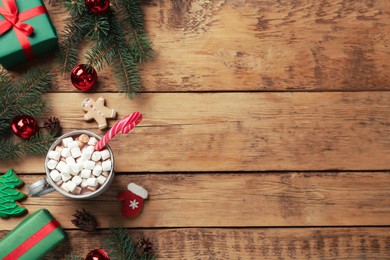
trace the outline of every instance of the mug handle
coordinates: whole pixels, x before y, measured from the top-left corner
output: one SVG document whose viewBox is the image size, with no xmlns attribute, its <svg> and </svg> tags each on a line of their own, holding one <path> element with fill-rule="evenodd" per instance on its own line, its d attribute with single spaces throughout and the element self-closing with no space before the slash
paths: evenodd
<svg viewBox="0 0 390 260">
<path fill-rule="evenodd" d="M 41 196 L 52 192 L 55 191 L 55 188 L 50 185 L 47 180 L 47 176 L 46 178 L 41 179 L 33 183 L 28 187 L 29 195 L 31 197 L 39 197 Z"/>
</svg>

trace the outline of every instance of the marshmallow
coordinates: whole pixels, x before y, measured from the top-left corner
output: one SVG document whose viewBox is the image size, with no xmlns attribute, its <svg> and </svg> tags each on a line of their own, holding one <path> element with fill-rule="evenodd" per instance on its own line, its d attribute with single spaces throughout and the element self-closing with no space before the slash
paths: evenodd
<svg viewBox="0 0 390 260">
<path fill-rule="evenodd" d="M 95 146 L 96 143 L 98 142 L 96 138 L 94 137 L 90 137 L 89 142 L 88 140 L 88 145 Z"/>
<path fill-rule="evenodd" d="M 83 169 L 83 163 L 78 163 L 80 162 L 73 164 L 71 166 L 71 173 L 72 175 L 76 175 L 80 173 L 79 172 Z"/>
<path fill-rule="evenodd" d="M 81 187 L 84 188 L 86 188 L 88 186 L 87 183 L 87 179 L 83 179 L 81 183 Z"/>
<path fill-rule="evenodd" d="M 84 168 L 88 170 L 93 170 L 94 168 L 96 163 L 93 161 L 87 160 L 89 161 L 85 161 L 84 164 Z"/>
<path fill-rule="evenodd" d="M 69 174 L 61 174 L 62 181 L 65 182 L 69 181 L 71 179 L 71 175 Z"/>
<path fill-rule="evenodd" d="M 73 158 L 77 158 L 81 156 L 81 152 L 79 147 L 77 147 L 79 146 L 75 147 L 71 149 L 71 153 Z"/>
<path fill-rule="evenodd" d="M 81 157 L 77 158 L 76 161 L 77 163 L 81 163 L 83 166 L 83 164 L 85 160 Z"/>
<path fill-rule="evenodd" d="M 101 176 L 98 177 L 97 180 L 100 185 L 104 184 L 104 182 L 105 182 L 107 178 L 101 175 Z"/>
<path fill-rule="evenodd" d="M 73 193 L 79 195 L 81 193 L 82 189 L 82 188 L 77 186 L 74 190 Z"/>
<path fill-rule="evenodd" d="M 102 166 L 100 165 L 95 165 L 94 170 L 93 168 L 92 174 L 95 176 L 100 176 L 102 172 Z"/>
<path fill-rule="evenodd" d="M 102 175 L 105 177 L 108 177 L 109 176 L 109 172 L 108 171 L 104 171 L 103 173 L 102 171 Z"/>
<path fill-rule="evenodd" d="M 80 185 L 82 181 L 82 178 L 79 176 L 75 176 L 72 178 L 72 182 L 76 184 L 76 185 Z"/>
<path fill-rule="evenodd" d="M 66 160 L 65 160 L 68 165 L 71 165 L 76 163 L 75 159 L 72 157 L 67 157 Z"/>
<path fill-rule="evenodd" d="M 73 138 L 71 137 L 66 137 L 68 138 L 64 138 L 62 141 L 62 142 L 64 146 L 64 147 L 68 147 L 68 143 L 69 145 L 73 140 Z"/>
<path fill-rule="evenodd" d="M 50 175 L 51 179 L 55 182 L 57 182 L 61 180 L 61 174 L 56 170 L 52 170 L 50 173 Z"/>
<path fill-rule="evenodd" d="M 84 144 L 88 143 L 90 139 L 88 135 L 84 134 L 82 134 L 78 137 L 78 141 L 79 141 L 83 144 Z"/>
<path fill-rule="evenodd" d="M 60 159 L 60 153 L 56 151 L 49 151 L 48 154 L 48 158 L 53 159 L 57 161 Z"/>
<path fill-rule="evenodd" d="M 47 166 L 50 170 L 51 170 L 55 169 L 58 163 L 58 161 L 52 159 L 48 161 Z"/>
<path fill-rule="evenodd" d="M 104 161 L 102 164 L 102 167 L 103 171 L 110 171 L 112 166 L 111 160 L 106 160 L 108 161 Z"/>
<path fill-rule="evenodd" d="M 95 151 L 92 155 L 92 160 L 95 161 L 99 161 L 101 158 L 101 153 L 99 151 Z"/>
<path fill-rule="evenodd" d="M 80 177 L 87 179 L 88 178 L 91 176 L 91 170 L 89 170 L 83 169 L 81 172 Z"/>
<path fill-rule="evenodd" d="M 88 186 L 86 187 L 89 191 L 93 192 L 97 190 L 98 186 Z"/>
<path fill-rule="evenodd" d="M 61 180 L 57 182 L 56 181 L 56 185 L 60 187 L 63 183 L 63 181 Z"/>
<path fill-rule="evenodd" d="M 65 183 L 65 187 L 70 191 L 68 192 L 73 192 L 75 190 L 76 186 L 76 184 L 74 182 L 70 181 L 69 181 Z"/>
<path fill-rule="evenodd" d="M 66 183 L 62 183 L 61 188 L 67 192 L 69 192 L 68 188 L 66 187 Z"/>
<path fill-rule="evenodd" d="M 72 150 L 73 148 L 78 147 L 79 147 L 79 142 L 77 141 L 73 141 L 68 144 L 68 149 Z"/>
<path fill-rule="evenodd" d="M 62 148 L 61 155 L 62 157 L 66 157 L 65 158 L 70 156 L 71 154 L 70 155 L 70 150 L 68 148 L 64 148 L 63 150 Z"/>
<path fill-rule="evenodd" d="M 86 182 L 86 183 L 88 186 L 92 186 L 94 187 L 98 185 L 98 181 L 97 178 L 91 177 L 93 178 L 88 178 Z"/>
<path fill-rule="evenodd" d="M 65 167 L 67 165 L 64 161 L 60 161 L 55 168 L 59 171 L 61 172 L 63 167 Z"/>
<path fill-rule="evenodd" d="M 64 147 L 62 146 L 56 146 L 55 149 L 55 151 L 60 153 L 60 155 Z"/>
<path fill-rule="evenodd" d="M 71 169 L 69 165 L 65 164 L 61 169 L 61 171 L 60 169 L 61 174 L 70 175 L 71 171 Z"/>
<path fill-rule="evenodd" d="M 110 158 L 110 152 L 106 149 L 103 150 L 99 152 L 101 153 L 102 160 L 106 160 L 106 159 Z"/>
<path fill-rule="evenodd" d="M 94 148 L 91 146 L 86 146 L 88 147 L 84 147 L 82 151 L 82 158 L 86 159 L 84 160 L 89 160 L 94 151 Z"/>
</svg>

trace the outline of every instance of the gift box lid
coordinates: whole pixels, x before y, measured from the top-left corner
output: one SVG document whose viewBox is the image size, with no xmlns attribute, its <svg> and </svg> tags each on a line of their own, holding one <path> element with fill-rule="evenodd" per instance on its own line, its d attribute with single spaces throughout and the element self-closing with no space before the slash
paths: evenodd
<svg viewBox="0 0 390 260">
<path fill-rule="evenodd" d="M 58 47 L 58 39 L 56 30 L 52 23 L 48 14 L 44 13 L 33 17 L 22 22 L 24 24 L 31 25 L 34 29 L 33 35 L 27 36 L 28 41 L 31 45 L 34 56 L 39 56 L 52 50 Z M 0 63 L 6 68 L 10 68 L 26 60 L 27 59 L 20 43 L 15 33 L 15 28 L 12 28 L 1 35 L 0 36 Z M 19 0 L 15 0 L 20 14 L 37 6 L 44 6 L 42 0 L 31 0 L 27 1 Z M 0 21 L 5 19 L 0 14 Z M 0 6 L 2 6 L 1 0 L 0 2 Z"/>
<path fill-rule="evenodd" d="M 58 244 L 64 240 L 66 236 L 63 230 L 56 220 L 52 216 L 49 211 L 45 209 L 41 209 L 26 218 L 14 229 L 0 241 L 0 259 L 6 260 L 23 259 L 30 260 L 39 259 L 49 252 L 53 250 Z"/>
</svg>

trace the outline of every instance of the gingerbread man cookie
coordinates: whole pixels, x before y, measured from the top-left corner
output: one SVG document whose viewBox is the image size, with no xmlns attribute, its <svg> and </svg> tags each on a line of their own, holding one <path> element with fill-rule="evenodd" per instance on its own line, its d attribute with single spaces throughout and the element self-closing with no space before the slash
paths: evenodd
<svg viewBox="0 0 390 260">
<path fill-rule="evenodd" d="M 84 120 L 88 121 L 89 120 L 94 119 L 98 124 L 99 129 L 105 129 L 107 126 L 107 118 L 115 118 L 116 114 L 116 111 L 105 106 L 104 104 L 105 102 L 103 97 L 99 97 L 95 102 L 93 99 L 89 98 L 84 99 L 82 103 L 82 109 L 87 112 L 84 116 Z"/>
</svg>

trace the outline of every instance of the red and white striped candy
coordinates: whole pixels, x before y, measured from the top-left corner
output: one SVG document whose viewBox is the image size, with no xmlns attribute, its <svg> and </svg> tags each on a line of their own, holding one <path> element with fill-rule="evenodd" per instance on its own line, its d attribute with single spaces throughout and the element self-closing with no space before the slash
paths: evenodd
<svg viewBox="0 0 390 260">
<path fill-rule="evenodd" d="M 121 120 L 116 123 L 103 137 L 100 141 L 96 143 L 95 148 L 95 150 L 99 151 L 103 149 L 103 148 L 114 136 L 120 132 L 123 134 L 127 134 L 128 133 L 137 125 L 142 121 L 142 114 L 138 112 L 133 112 L 133 113 L 125 117 Z"/>
</svg>

